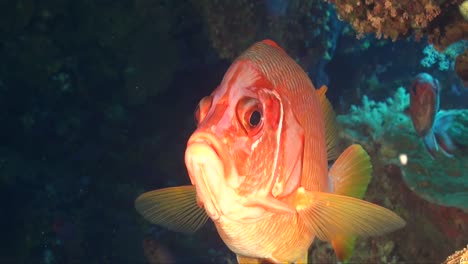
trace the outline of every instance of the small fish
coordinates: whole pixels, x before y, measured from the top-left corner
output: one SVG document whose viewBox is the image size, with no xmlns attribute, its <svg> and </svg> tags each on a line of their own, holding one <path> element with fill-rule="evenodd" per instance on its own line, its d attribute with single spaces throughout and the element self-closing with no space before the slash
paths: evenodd
<svg viewBox="0 0 468 264">
<path fill-rule="evenodd" d="M 330 103 L 325 96 L 326 86 L 316 90 L 307 75 L 297 63 L 272 40 L 264 40 L 253 45 L 234 61 L 220 84 L 211 94 L 200 101 L 196 114 L 198 127 L 188 140 L 185 156 L 185 161 L 192 185 L 166 188 L 142 194 L 136 201 L 136 209 L 149 221 L 177 231 L 193 232 L 200 228 L 209 217 L 213 221 L 222 240 L 237 256 L 238 263 L 283 262 L 307 263 L 308 251 L 315 237 L 331 242 L 339 259 L 346 262 L 351 257 L 356 236 L 373 236 L 396 230 L 406 225 L 404 220 L 386 208 L 361 200 L 371 178 L 372 169 L 369 156 L 360 145 L 351 145 L 337 159 L 335 116 Z M 336 159 L 334 165 L 328 171 L 328 160 Z"/>
<path fill-rule="evenodd" d="M 410 98 L 410 105 L 407 111 L 412 121 L 414 127 L 418 136 L 422 138 L 426 148 L 432 157 L 435 158 L 435 153 L 439 151 L 439 147 L 436 140 L 433 130 L 433 126 L 436 114 L 439 110 L 440 92 L 441 88 L 438 80 L 434 78 L 428 73 L 419 73 L 409 88 Z"/>
</svg>

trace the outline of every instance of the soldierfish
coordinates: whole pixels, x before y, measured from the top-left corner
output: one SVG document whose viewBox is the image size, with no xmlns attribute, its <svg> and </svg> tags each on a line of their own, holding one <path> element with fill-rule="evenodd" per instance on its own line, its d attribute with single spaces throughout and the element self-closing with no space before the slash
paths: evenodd
<svg viewBox="0 0 468 264">
<path fill-rule="evenodd" d="M 439 110 L 440 94 L 440 86 L 439 81 L 427 73 L 419 73 L 409 88 L 410 98 L 410 105 L 408 109 L 408 112 L 411 119 L 417 135 L 423 139 L 423 143 L 430 154 L 434 159 L 435 153 L 440 150 L 433 131 L 433 127 L 436 114 Z"/>
<path fill-rule="evenodd" d="M 213 221 L 222 240 L 237 256 L 238 262 L 259 263 L 264 260 L 272 262 L 307 262 L 307 252 L 315 237 L 331 242 L 339 259 L 347 261 L 351 257 L 356 236 L 370 236 L 383 234 L 403 227 L 405 222 L 390 210 L 362 200 L 371 176 L 372 169 L 369 156 L 359 144 L 351 145 L 337 159 L 328 171 L 328 159 L 336 159 L 336 129 L 334 125 L 334 115 L 331 105 L 325 96 L 326 86 L 316 90 L 307 75 L 293 59 L 272 40 L 264 40 L 253 45 L 235 60 L 226 73 L 221 83 L 211 94 L 200 101 L 196 114 L 198 127 L 188 140 L 185 156 L 185 161 L 192 185 L 166 188 L 142 194 L 136 201 L 136 208 L 147 220 L 174 230 L 191 232 L 200 228 L 209 217 Z"/>
</svg>

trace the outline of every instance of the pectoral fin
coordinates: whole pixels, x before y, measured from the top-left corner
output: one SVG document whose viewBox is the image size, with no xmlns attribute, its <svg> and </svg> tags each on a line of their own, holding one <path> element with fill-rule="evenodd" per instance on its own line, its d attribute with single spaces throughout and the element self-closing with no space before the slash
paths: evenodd
<svg viewBox="0 0 468 264">
<path fill-rule="evenodd" d="M 330 102 L 326 96 L 327 87 L 324 84 L 320 89 L 316 90 L 320 100 L 320 104 L 323 114 L 325 120 L 326 138 L 327 152 L 327 156 L 328 160 L 335 160 L 339 154 L 338 152 L 337 145 L 338 131 L 336 121 L 336 115 Z"/>
<path fill-rule="evenodd" d="M 204 209 L 198 206 L 196 195 L 195 186 L 180 186 L 176 187 L 171 187 L 152 191 L 144 193 L 137 198 L 135 202 L 136 210 L 147 220 L 154 224 L 163 226 L 174 231 L 183 232 L 194 232 L 200 228 L 207 221 L 208 217 Z"/>
<path fill-rule="evenodd" d="M 324 241 L 330 241 L 341 236 L 372 236 L 379 235 L 399 229 L 405 225 L 405 221 L 391 211 L 383 207 L 355 198 L 329 193 L 305 191 L 303 188 L 299 188 L 296 194 L 296 209 L 300 217 L 310 229 L 316 234 L 318 238 Z"/>
<path fill-rule="evenodd" d="M 427 150 L 433 159 L 435 159 L 436 155 L 436 151 L 437 153 L 439 151 L 438 144 L 436 140 L 435 136 L 432 129 L 423 137 L 423 142 Z"/>
</svg>

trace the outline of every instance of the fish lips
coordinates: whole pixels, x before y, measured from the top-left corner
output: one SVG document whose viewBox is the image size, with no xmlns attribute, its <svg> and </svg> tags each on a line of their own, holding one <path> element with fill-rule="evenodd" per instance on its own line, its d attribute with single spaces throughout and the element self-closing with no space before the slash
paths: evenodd
<svg viewBox="0 0 468 264">
<path fill-rule="evenodd" d="M 226 176 L 229 169 L 229 162 L 223 151 L 223 147 L 217 138 L 210 134 L 205 132 L 195 132 L 190 138 L 187 144 L 187 148 L 185 154 L 185 162 L 192 184 L 196 186 L 198 200 L 202 202 L 208 214 L 213 220 L 217 220 L 222 214 L 220 203 L 227 187 Z"/>
</svg>

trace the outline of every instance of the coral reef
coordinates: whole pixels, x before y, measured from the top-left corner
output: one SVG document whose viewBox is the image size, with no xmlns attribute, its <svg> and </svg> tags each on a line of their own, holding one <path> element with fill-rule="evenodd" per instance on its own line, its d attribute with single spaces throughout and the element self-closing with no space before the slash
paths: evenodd
<svg viewBox="0 0 468 264">
<path fill-rule="evenodd" d="M 352 261 L 367 262 L 371 259 L 375 262 L 442 262 L 450 253 L 468 243 L 467 237 L 468 233 L 468 188 L 467 184 L 468 156 L 465 148 L 451 159 L 441 155 L 434 161 L 426 151 L 421 140 L 417 137 L 409 119 L 403 111 L 408 104 L 408 94 L 400 87 L 393 98 L 389 98 L 384 102 L 375 102 L 364 96 L 362 106 L 354 106 L 348 115 L 338 115 L 338 121 L 343 129 L 340 137 L 348 144 L 354 142 L 362 144 L 370 154 L 374 169 L 374 176 L 366 195 L 366 199 L 381 204 L 395 211 L 407 221 L 407 227 L 387 237 L 360 240 L 366 249 L 371 248 L 370 254 L 361 252 L 358 246 Z M 460 119 L 453 132 L 449 132 L 454 139 L 460 139 L 460 133 L 466 133 L 466 110 L 456 110 Z M 390 248 L 391 243 L 397 245 L 389 255 L 378 255 L 386 244 Z"/>
<path fill-rule="evenodd" d="M 426 34 L 428 37 L 429 42 L 433 44 L 438 50 L 442 51 L 446 49 L 451 44 L 459 41 L 468 39 L 468 21 L 465 20 L 458 10 L 457 5 L 462 1 L 446 1 L 445 4 L 440 15 L 427 27 Z"/>
<path fill-rule="evenodd" d="M 463 53 L 468 46 L 468 40 L 463 40 L 454 43 L 441 52 L 436 49 L 433 45 L 428 45 L 424 48 L 423 52 L 425 56 L 421 61 L 421 65 L 427 68 L 431 67 L 435 64 L 437 64 L 440 71 L 453 70 L 453 66 L 455 62 L 459 55 Z M 461 76 L 460 74 L 457 75 Z"/>
<path fill-rule="evenodd" d="M 455 252 L 454 254 L 449 256 L 443 263 L 444 264 L 464 264 L 468 262 L 468 246 L 463 249 Z"/>
<path fill-rule="evenodd" d="M 407 37 L 415 33 L 417 40 L 424 35 L 429 36 L 429 40 L 440 50 L 444 50 L 450 44 L 467 38 L 467 24 L 459 10 L 458 6 L 463 2 L 461 0 L 445 1 L 424 0 L 412 1 L 370 0 L 363 1 L 331 0 L 330 2 L 334 4 L 339 16 L 353 26 L 359 36 L 369 33 L 375 33 L 378 38 L 382 37 L 394 40 Z"/>
<path fill-rule="evenodd" d="M 451 110 L 457 120 L 444 127 L 450 131 L 435 131 L 441 135 L 448 133 L 448 137 L 456 141 L 455 145 L 460 146 L 455 158 L 449 158 L 442 155 L 437 155 L 437 162 L 433 161 L 424 147 L 421 139 L 417 137 L 409 118 L 403 111 L 408 105 L 408 96 L 404 88 L 400 87 L 393 98 L 389 98 L 386 102 L 375 102 L 364 96 L 362 107 L 353 106 L 349 115 L 338 116 L 338 121 L 344 128 L 343 136 L 349 140 L 363 144 L 369 152 L 373 153 L 387 164 L 400 164 L 404 179 L 408 187 L 426 200 L 447 206 L 453 206 L 468 210 L 468 188 L 466 171 L 468 171 L 468 156 L 465 133 L 468 121 L 468 110 Z M 399 155 L 405 155 L 408 159 L 407 164 L 401 164 Z"/>
<path fill-rule="evenodd" d="M 423 37 L 427 37 L 428 41 L 439 51 L 443 51 L 452 44 L 462 40 L 468 40 L 468 23 L 464 18 L 461 6 L 462 0 L 448 0 L 444 1 L 426 0 L 411 1 L 411 0 L 400 1 L 390 0 L 367 0 L 363 1 L 353 0 L 330 0 L 329 2 L 333 3 L 339 17 L 347 22 L 353 27 L 357 34 L 358 38 L 363 36 L 368 33 L 375 33 L 377 38 L 390 38 L 394 40 L 407 38 L 413 36 L 417 41 Z M 448 65 L 442 66 L 446 70 Z M 464 80 L 463 76 L 459 77 Z"/>
<path fill-rule="evenodd" d="M 358 36 L 368 33 L 375 33 L 378 38 L 382 37 L 394 40 L 398 38 L 409 36 L 413 33 L 421 34 L 424 29 L 446 8 L 437 1 L 429 0 L 407 1 L 375 0 L 358 1 L 338 0 L 329 1 L 334 4 L 340 17 L 352 25 L 358 34 Z"/>
</svg>

